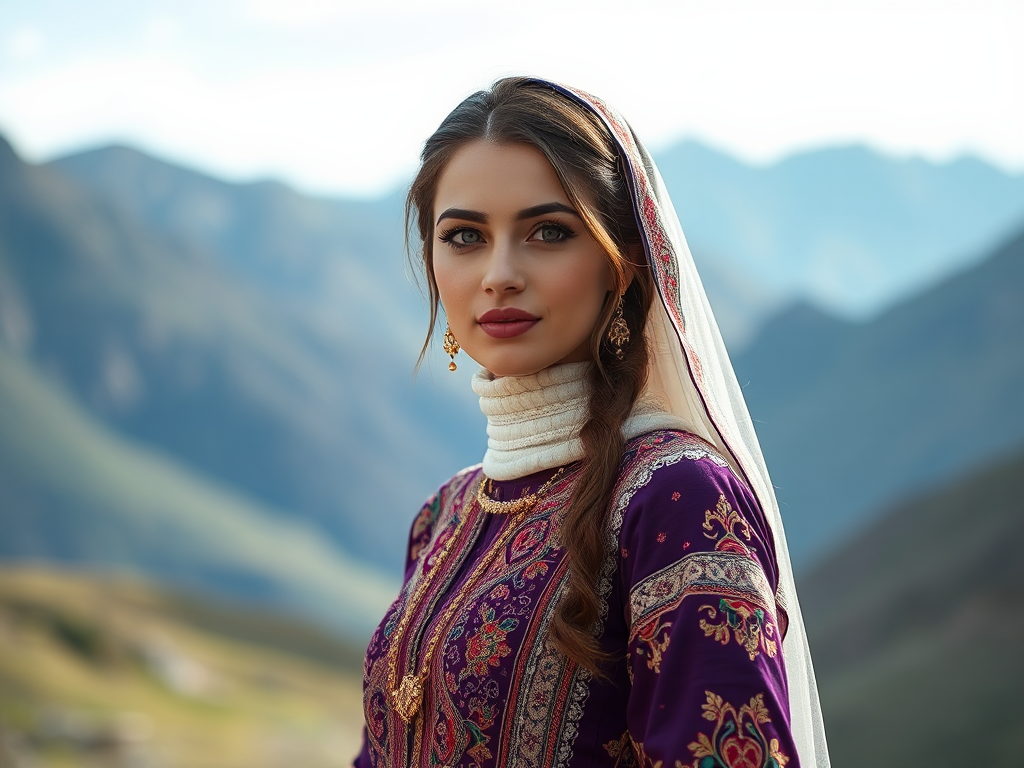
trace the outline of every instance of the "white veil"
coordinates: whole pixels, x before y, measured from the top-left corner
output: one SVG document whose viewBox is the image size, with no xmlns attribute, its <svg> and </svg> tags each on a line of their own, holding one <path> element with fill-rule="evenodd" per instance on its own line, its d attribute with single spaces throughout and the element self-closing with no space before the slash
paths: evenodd
<svg viewBox="0 0 1024 768">
<path fill-rule="evenodd" d="M 622 117 L 602 101 L 582 91 L 541 80 L 595 112 L 610 129 L 619 147 L 633 195 L 634 211 L 645 242 L 646 254 L 662 300 L 653 304 L 647 327 L 653 358 L 648 389 L 670 412 L 686 421 L 703 438 L 716 445 L 757 496 L 773 532 L 779 571 L 778 603 L 784 614 L 779 617 L 784 632 L 783 653 L 787 672 L 792 730 L 801 765 L 826 768 L 830 765 L 812 663 L 797 596 L 785 533 L 769 474 L 744 399 L 673 206 L 653 160 Z"/>
</svg>

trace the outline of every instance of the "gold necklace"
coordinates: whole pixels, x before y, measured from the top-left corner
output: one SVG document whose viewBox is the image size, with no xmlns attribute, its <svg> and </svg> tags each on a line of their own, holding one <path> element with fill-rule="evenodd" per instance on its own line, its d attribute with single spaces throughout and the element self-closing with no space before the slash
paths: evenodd
<svg viewBox="0 0 1024 768">
<path fill-rule="evenodd" d="M 428 678 L 431 660 L 444 628 L 454 613 L 462 604 L 462 596 L 474 587 L 478 577 L 488 570 L 499 553 L 503 552 L 507 543 L 529 511 L 554 485 L 564 472 L 564 466 L 535 493 L 512 502 L 498 502 L 487 498 L 482 489 L 488 478 L 482 477 L 475 497 L 486 512 L 504 512 L 509 515 L 506 528 L 488 550 L 484 557 L 470 575 L 457 595 L 449 602 L 437 623 L 438 630 L 427 640 L 427 645 L 419 664 L 413 658 L 410 671 L 398 683 L 398 659 L 400 642 L 435 570 L 439 570 L 445 562 L 466 518 L 461 519 L 438 555 L 435 565 L 418 586 L 406 606 L 393 637 L 388 668 L 388 685 L 395 710 L 407 725 L 416 717 L 422 705 L 424 686 Z M 416 665 L 421 669 L 415 673 Z"/>
<path fill-rule="evenodd" d="M 564 472 L 565 467 L 560 467 L 554 475 L 535 492 L 512 501 L 499 501 L 491 499 L 484 491 L 485 484 L 490 481 L 486 478 L 482 479 L 477 489 L 476 499 L 485 512 L 492 514 L 506 514 L 510 516 L 514 516 L 533 507 L 551 488 Z"/>
</svg>

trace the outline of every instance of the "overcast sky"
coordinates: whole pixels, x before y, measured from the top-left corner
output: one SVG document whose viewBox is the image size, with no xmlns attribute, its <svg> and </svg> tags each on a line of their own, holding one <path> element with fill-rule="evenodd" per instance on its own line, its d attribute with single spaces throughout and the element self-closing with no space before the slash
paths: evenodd
<svg viewBox="0 0 1024 768">
<path fill-rule="evenodd" d="M 582 87 L 614 104 L 655 151 L 681 138 L 697 138 L 748 160 L 767 163 L 795 150 L 862 141 L 892 153 L 946 159 L 965 152 L 978 155 L 1008 170 L 1024 172 L 1024 2 L 884 0 L 602 2 L 446 0 L 378 0 L 375 4 L 334 0 L 0 0 L 0 130 L 26 158 L 37 161 L 87 146 L 121 141 L 234 180 L 277 177 L 313 193 L 374 194 L 389 190 L 410 175 L 423 140 L 460 99 L 506 73 L 536 74 Z"/>
</svg>

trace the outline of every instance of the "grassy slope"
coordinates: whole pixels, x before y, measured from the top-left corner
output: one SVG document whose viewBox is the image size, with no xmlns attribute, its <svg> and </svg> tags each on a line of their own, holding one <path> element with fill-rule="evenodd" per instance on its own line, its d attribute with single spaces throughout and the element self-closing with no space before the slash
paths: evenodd
<svg viewBox="0 0 1024 768">
<path fill-rule="evenodd" d="M 167 458 L 114 435 L 85 414 L 20 359 L 0 349 L 0 497 L 5 532 L 0 542 L 0 552 L 143 570 L 162 579 L 202 589 L 240 595 L 253 595 L 301 613 L 356 638 L 366 638 L 393 594 L 395 586 L 346 558 L 314 530 L 193 474 Z"/>
<path fill-rule="evenodd" d="M 145 765 L 233 768 L 296 765 L 312 768 L 348 765 L 359 744 L 362 719 L 359 669 L 347 660 L 353 649 L 289 619 L 251 613 L 167 593 L 131 580 L 92 577 L 82 573 L 6 566 L 0 569 L 0 739 L 40 768 Z M 178 682 L 156 667 L 155 657 L 170 658 L 193 675 Z M 262 631 L 245 640 L 239 634 L 256 626 Z M 208 617 L 216 615 L 216 629 Z"/>
<path fill-rule="evenodd" d="M 838 768 L 866 765 L 943 767 L 965 765 L 1020 766 L 1019 735 L 1024 724 L 1024 659 L 1020 652 L 1024 628 L 1024 560 L 1019 553 L 1024 536 L 1024 453 L 1005 462 L 990 464 L 965 480 L 903 504 L 807 577 L 801 597 L 816 663 L 833 763 Z"/>
</svg>

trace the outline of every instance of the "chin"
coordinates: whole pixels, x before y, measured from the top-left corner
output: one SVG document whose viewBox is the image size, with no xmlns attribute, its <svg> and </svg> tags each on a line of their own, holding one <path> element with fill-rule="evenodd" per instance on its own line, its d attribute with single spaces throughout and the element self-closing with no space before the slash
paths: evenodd
<svg viewBox="0 0 1024 768">
<path fill-rule="evenodd" d="M 490 355 L 482 359 L 472 358 L 495 377 L 521 377 L 535 374 L 555 363 L 536 359 L 526 359 L 519 355 Z"/>
</svg>

